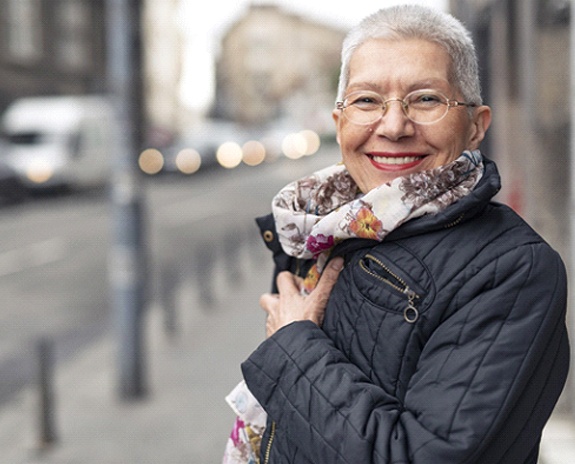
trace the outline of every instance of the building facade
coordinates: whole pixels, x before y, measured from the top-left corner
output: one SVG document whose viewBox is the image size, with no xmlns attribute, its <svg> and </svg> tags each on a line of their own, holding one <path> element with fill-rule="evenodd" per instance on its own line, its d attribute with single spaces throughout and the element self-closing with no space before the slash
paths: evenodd
<svg viewBox="0 0 575 464">
<path fill-rule="evenodd" d="M 252 4 L 246 14 L 231 26 L 223 38 L 216 66 L 216 100 L 214 111 L 216 116 L 234 120 L 244 124 L 259 125 L 281 118 L 296 119 L 308 127 L 332 125 L 330 111 L 334 104 L 339 70 L 341 45 L 345 31 L 323 24 L 314 22 L 271 5 L 258 5 Z"/>
<path fill-rule="evenodd" d="M 493 121 L 485 148 L 485 154 L 497 161 L 502 177 L 503 187 L 499 199 L 515 209 L 562 254 L 569 271 L 573 266 L 572 254 L 573 232 L 570 200 L 574 180 L 570 173 L 573 155 L 570 140 L 571 123 L 570 84 L 572 53 L 570 42 L 572 13 L 569 0 L 450 0 L 451 12 L 465 22 L 474 35 L 480 59 L 485 102 L 493 108 Z M 575 410 L 575 387 L 570 380 L 564 395 L 563 405 L 568 409 Z"/>
<path fill-rule="evenodd" d="M 184 129 L 185 112 L 180 95 L 180 83 L 182 76 L 184 48 L 184 38 L 181 30 L 178 26 L 178 19 L 180 4 L 180 0 L 145 0 L 142 15 L 143 66 L 144 80 L 144 97 L 148 130 L 148 141 L 151 145 L 160 146 L 170 143 L 173 137 Z"/>
<path fill-rule="evenodd" d="M 100 0 L 0 0 L 0 102 L 0 112 L 13 100 L 22 96 L 98 93 L 105 90 L 105 59 L 104 2 Z"/>
<path fill-rule="evenodd" d="M 108 92 L 106 47 L 109 36 L 104 0 L 0 0 L 0 107 L 0 113 L 14 100 L 26 96 L 99 94 Z M 179 84 L 181 75 L 182 47 L 181 31 L 175 26 L 180 0 L 142 0 L 142 62 L 144 105 L 147 137 L 151 143 L 159 145 L 169 142 L 172 135 L 177 132 L 183 109 L 179 99 Z"/>
<path fill-rule="evenodd" d="M 570 115 L 569 104 L 570 47 L 569 2 L 564 0 L 451 0 L 451 12 L 463 20 L 473 32 L 480 58 L 484 99 L 493 109 L 493 120 L 486 146 L 487 155 L 497 160 L 503 179 L 503 187 L 500 198 L 518 211 L 566 257 L 568 253 L 569 222 L 568 215 L 570 149 L 569 144 Z"/>
</svg>

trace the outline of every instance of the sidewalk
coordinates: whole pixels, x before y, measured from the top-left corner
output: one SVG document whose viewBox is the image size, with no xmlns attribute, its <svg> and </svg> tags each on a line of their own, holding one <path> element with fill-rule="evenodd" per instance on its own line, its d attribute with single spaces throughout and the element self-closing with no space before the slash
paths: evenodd
<svg viewBox="0 0 575 464">
<path fill-rule="evenodd" d="M 57 442 L 43 450 L 39 446 L 38 391 L 30 387 L 0 411 L 0 464 L 7 464 L 185 464 L 219 464 L 235 417 L 223 398 L 241 378 L 240 364 L 264 337 L 264 317 L 258 303 L 259 295 L 268 290 L 271 266 L 269 254 L 262 245 L 261 255 L 251 256 L 244 249 L 239 257 L 244 264 L 240 285 L 230 286 L 219 263 L 215 275 L 220 279 L 214 287 L 221 289 L 214 296 L 217 303 L 211 308 L 202 307 L 199 291 L 190 283 L 179 290 L 179 332 L 171 338 L 165 330 L 161 307 L 152 307 L 146 320 L 149 392 L 145 399 L 122 403 L 117 395 L 116 348 L 112 334 L 101 339 L 55 371 L 55 410 L 54 419 Z"/>
<path fill-rule="evenodd" d="M 211 308 L 202 307 L 198 290 L 190 283 L 181 287 L 178 293 L 179 333 L 172 337 L 165 331 L 161 307 L 152 307 L 146 321 L 149 389 L 149 394 L 143 399 L 131 402 L 121 402 L 117 396 L 116 347 L 112 333 L 99 340 L 72 360 L 58 367 L 55 373 L 55 408 L 54 421 L 57 440 L 51 447 L 43 449 L 39 446 L 38 392 L 33 386 L 25 390 L 11 403 L 0 410 L 0 464 L 219 464 L 234 417 L 223 398 L 241 378 L 239 364 L 257 345 L 264 335 L 263 316 L 258 304 L 259 294 L 268 290 L 271 265 L 267 251 L 261 246 L 261 253 L 251 248 L 243 250 L 240 258 L 244 264 L 240 284 L 231 287 L 219 262 L 216 304 Z M 558 411 L 546 427 L 541 448 L 541 464 L 575 464 L 575 422 Z"/>
<path fill-rule="evenodd" d="M 544 431 L 541 447 L 540 460 L 540 464 L 571 464 L 575 463 L 575 420 L 560 411 L 556 411 L 552 416 Z"/>
</svg>

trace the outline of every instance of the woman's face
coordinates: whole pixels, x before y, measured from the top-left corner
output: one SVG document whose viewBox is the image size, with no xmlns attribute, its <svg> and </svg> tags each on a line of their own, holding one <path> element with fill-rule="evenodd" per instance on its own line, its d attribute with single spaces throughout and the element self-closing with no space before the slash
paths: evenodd
<svg viewBox="0 0 575 464">
<path fill-rule="evenodd" d="M 491 121 L 490 109 L 485 106 L 475 108 L 471 118 L 466 106 L 451 108 L 445 118 L 431 125 L 420 125 L 412 122 L 404 115 L 400 102 L 389 102 L 386 114 L 378 121 L 370 125 L 358 125 L 349 121 L 339 109 L 334 110 L 333 115 L 336 125 L 338 142 L 341 148 L 344 163 L 361 190 L 365 193 L 376 187 L 397 177 L 437 167 L 455 160 L 466 149 L 477 149 Z M 435 43 L 419 39 L 397 40 L 372 39 L 366 42 L 355 51 L 350 62 L 350 75 L 346 94 L 360 90 L 375 91 L 385 99 L 403 98 L 410 92 L 420 89 L 432 89 L 440 91 L 450 99 L 462 100 L 462 96 L 449 81 L 450 58 L 446 51 Z"/>
</svg>

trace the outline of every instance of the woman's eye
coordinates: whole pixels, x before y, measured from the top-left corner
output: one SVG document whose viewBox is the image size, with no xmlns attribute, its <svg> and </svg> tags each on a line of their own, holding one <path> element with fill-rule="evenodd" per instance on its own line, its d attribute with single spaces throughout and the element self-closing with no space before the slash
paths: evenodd
<svg viewBox="0 0 575 464">
<path fill-rule="evenodd" d="M 413 95 L 408 99 L 407 104 L 413 108 L 419 108 L 423 109 L 430 108 L 434 108 L 441 104 L 443 100 L 440 96 L 432 93 L 426 93 L 424 94 Z"/>
<path fill-rule="evenodd" d="M 376 98 L 372 96 L 358 96 L 350 100 L 349 104 L 355 106 L 365 107 L 378 106 L 380 103 L 377 98 Z"/>
<path fill-rule="evenodd" d="M 437 95 L 431 93 L 427 93 L 429 94 L 422 95 L 418 98 L 422 101 L 431 102 L 436 102 L 441 100 L 441 98 Z"/>
</svg>

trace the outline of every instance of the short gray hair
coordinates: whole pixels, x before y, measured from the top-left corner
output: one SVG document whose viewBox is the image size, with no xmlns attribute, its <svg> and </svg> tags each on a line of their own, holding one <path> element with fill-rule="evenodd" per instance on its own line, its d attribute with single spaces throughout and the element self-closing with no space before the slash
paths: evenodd
<svg viewBox="0 0 575 464">
<path fill-rule="evenodd" d="M 474 103 L 478 105 L 482 104 L 478 62 L 474 44 L 469 32 L 460 21 L 448 14 L 438 10 L 416 5 L 402 5 L 382 9 L 365 18 L 349 32 L 343 43 L 341 58 L 342 62 L 338 90 L 338 100 L 343 100 L 349 82 L 350 64 L 352 55 L 362 44 L 371 39 L 386 39 L 391 40 L 412 39 L 421 39 L 436 43 L 445 49 L 451 58 L 452 64 L 451 76 L 452 84 L 456 86 L 466 101 Z"/>
</svg>

